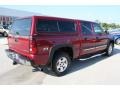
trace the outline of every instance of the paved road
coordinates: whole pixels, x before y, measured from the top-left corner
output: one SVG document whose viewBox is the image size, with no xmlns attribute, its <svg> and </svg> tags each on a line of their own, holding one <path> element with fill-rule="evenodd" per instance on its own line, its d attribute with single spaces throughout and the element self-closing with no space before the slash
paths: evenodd
<svg viewBox="0 0 120 90">
<path fill-rule="evenodd" d="M 0 84 L 120 84 L 120 58 L 120 46 L 115 46 L 114 55 L 110 57 L 101 56 L 97 57 L 84 61 L 80 61 L 78 60 L 72 63 L 70 70 L 68 74 L 62 77 L 56 77 L 50 73 L 48 71 L 47 73 L 39 71 L 35 72 L 33 72 L 33 68 L 29 66 L 18 65 L 14 66 L 12 65 L 12 61 L 8 58 L 7 57 L 4 50 L 8 48 L 6 39 L 1 37 L 0 38 L 0 74 Z"/>
</svg>

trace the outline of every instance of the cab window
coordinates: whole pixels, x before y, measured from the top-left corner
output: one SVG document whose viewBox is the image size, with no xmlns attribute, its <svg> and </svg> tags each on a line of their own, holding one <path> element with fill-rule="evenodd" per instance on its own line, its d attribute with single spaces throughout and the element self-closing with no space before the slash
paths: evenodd
<svg viewBox="0 0 120 90">
<path fill-rule="evenodd" d="M 92 34 L 92 30 L 91 23 L 89 22 L 81 22 L 81 26 L 82 34 L 85 35 L 91 35 Z"/>
<path fill-rule="evenodd" d="M 98 24 L 93 24 L 94 31 L 96 34 L 100 34 L 104 33 L 104 32 L 100 25 Z"/>
</svg>

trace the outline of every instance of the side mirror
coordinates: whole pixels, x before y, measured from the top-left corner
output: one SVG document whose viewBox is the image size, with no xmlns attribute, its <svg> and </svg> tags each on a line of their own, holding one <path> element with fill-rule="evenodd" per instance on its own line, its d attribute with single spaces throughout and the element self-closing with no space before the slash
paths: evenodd
<svg viewBox="0 0 120 90">
<path fill-rule="evenodd" d="M 109 34 L 109 31 L 107 30 L 104 31 L 106 32 L 104 33 Z"/>
</svg>

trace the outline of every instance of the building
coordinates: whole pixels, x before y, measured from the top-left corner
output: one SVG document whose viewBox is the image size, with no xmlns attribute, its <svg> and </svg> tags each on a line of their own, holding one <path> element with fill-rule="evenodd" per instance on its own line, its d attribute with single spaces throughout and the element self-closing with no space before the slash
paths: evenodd
<svg viewBox="0 0 120 90">
<path fill-rule="evenodd" d="M 0 16 L 0 25 L 4 27 L 4 28 L 8 28 L 9 25 L 12 24 L 12 23 L 15 18 L 16 17 L 6 16 Z"/>
</svg>

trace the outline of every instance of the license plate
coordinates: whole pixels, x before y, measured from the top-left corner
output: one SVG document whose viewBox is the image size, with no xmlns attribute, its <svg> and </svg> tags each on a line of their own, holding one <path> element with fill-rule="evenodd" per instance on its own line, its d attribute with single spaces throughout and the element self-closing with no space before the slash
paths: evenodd
<svg viewBox="0 0 120 90">
<path fill-rule="evenodd" d="M 13 56 L 15 61 L 21 64 L 23 64 L 25 62 L 21 59 L 20 59 L 18 54 L 14 53 Z"/>
<path fill-rule="evenodd" d="M 18 60 L 18 54 L 12 53 L 11 52 L 11 57 L 16 60 Z"/>
<path fill-rule="evenodd" d="M 11 58 L 14 59 L 16 58 L 14 57 L 16 57 L 14 53 L 10 53 Z"/>
</svg>

